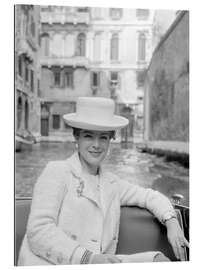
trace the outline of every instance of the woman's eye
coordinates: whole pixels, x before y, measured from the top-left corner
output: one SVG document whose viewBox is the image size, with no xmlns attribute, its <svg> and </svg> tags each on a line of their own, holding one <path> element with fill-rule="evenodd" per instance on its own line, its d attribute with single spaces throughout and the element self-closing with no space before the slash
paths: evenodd
<svg viewBox="0 0 203 270">
<path fill-rule="evenodd" d="M 108 140 L 108 137 L 106 136 L 102 136 L 101 139 L 104 140 Z"/>
<path fill-rule="evenodd" d="M 83 137 L 86 138 L 91 138 L 93 137 L 89 134 L 84 134 Z"/>
</svg>

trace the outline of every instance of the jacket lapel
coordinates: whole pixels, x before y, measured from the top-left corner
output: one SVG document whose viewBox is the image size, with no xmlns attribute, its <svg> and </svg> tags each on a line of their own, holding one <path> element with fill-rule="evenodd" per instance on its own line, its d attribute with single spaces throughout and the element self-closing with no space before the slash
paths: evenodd
<svg viewBox="0 0 203 270">
<path fill-rule="evenodd" d="M 88 174 L 84 173 L 79 159 L 78 153 L 76 152 L 67 160 L 68 164 L 70 167 L 71 171 L 75 177 L 75 181 L 77 181 L 77 186 L 76 190 L 78 195 L 78 197 L 85 197 L 93 202 L 100 208 L 101 208 L 100 200 L 93 188 L 91 184 L 91 182 L 89 178 L 88 179 Z"/>
<path fill-rule="evenodd" d="M 111 176 L 109 173 L 103 172 L 103 169 L 101 172 L 101 182 L 100 186 L 101 198 L 101 202 L 103 207 L 104 213 L 105 216 L 116 194 L 115 180 L 111 178 Z"/>
</svg>

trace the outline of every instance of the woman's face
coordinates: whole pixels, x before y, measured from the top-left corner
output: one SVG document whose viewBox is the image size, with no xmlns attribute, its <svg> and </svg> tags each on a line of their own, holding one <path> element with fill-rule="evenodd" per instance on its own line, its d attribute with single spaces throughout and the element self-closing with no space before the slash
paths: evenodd
<svg viewBox="0 0 203 270">
<path fill-rule="evenodd" d="M 96 174 L 99 166 L 104 159 L 107 153 L 109 146 L 110 139 L 110 135 L 111 133 L 107 131 L 98 131 L 80 130 L 79 136 L 76 138 L 78 145 L 78 150 L 82 164 L 82 165 L 86 167 L 90 173 Z"/>
</svg>

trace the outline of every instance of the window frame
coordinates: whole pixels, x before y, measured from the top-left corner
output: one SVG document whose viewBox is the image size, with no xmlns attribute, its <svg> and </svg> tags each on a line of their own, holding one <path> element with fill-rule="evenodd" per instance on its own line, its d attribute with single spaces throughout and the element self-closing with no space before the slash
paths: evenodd
<svg viewBox="0 0 203 270">
<path fill-rule="evenodd" d="M 23 64 L 22 57 L 20 54 L 18 57 L 18 74 L 21 78 L 23 75 Z"/>
<path fill-rule="evenodd" d="M 101 83 L 100 75 L 101 77 L 100 71 L 92 71 L 91 74 L 91 87 L 94 89 L 96 89 L 100 87 L 100 81 Z M 94 82 L 95 74 L 97 76 L 96 81 L 98 83 L 94 84 Z"/>
<path fill-rule="evenodd" d="M 73 85 L 74 77 L 73 70 L 69 69 L 65 69 L 64 72 L 64 87 L 71 88 L 75 88 L 73 87 L 74 83 Z M 67 78 L 68 79 L 69 76 L 69 83 L 70 81 L 69 85 L 67 82 L 68 82 Z"/>
<path fill-rule="evenodd" d="M 52 129 L 56 130 L 60 129 L 61 125 L 61 122 L 60 124 L 61 120 L 60 114 L 52 114 Z M 57 119 L 58 121 L 59 122 L 54 122 L 56 121 L 55 117 L 59 119 Z"/>
<path fill-rule="evenodd" d="M 149 9 L 136 9 L 136 18 L 139 20 L 147 20 L 149 17 L 150 13 Z"/>
<path fill-rule="evenodd" d="M 111 37 L 110 44 L 110 60 L 113 61 L 119 61 L 119 34 L 117 33 L 113 33 Z"/>
<path fill-rule="evenodd" d="M 29 83 L 29 65 L 27 61 L 25 61 L 25 82 L 28 83 Z"/>
<path fill-rule="evenodd" d="M 112 88 L 116 87 L 114 88 L 120 88 L 121 82 L 121 80 L 119 71 L 110 71 L 110 76 L 109 74 L 110 80 L 109 79 L 110 83 L 110 87 Z M 111 77 L 116 74 L 117 79 L 115 80 Z"/>
<path fill-rule="evenodd" d="M 84 57 L 86 56 L 86 34 L 82 32 L 78 34 L 77 39 L 77 56 Z"/>
<path fill-rule="evenodd" d="M 61 87 L 61 72 L 60 68 L 55 68 L 51 71 L 53 71 L 53 86 L 56 87 Z M 57 73 L 58 75 L 59 83 L 56 83 L 57 79 Z"/>
<path fill-rule="evenodd" d="M 146 70 L 144 69 L 140 70 L 137 70 L 136 73 L 136 77 L 137 87 L 143 87 L 144 85 L 146 73 Z"/>
<path fill-rule="evenodd" d="M 110 8 L 109 13 L 112 20 L 120 20 L 122 18 L 123 14 L 123 9 L 121 8 Z"/>
<path fill-rule="evenodd" d="M 146 44 L 147 40 L 146 38 L 146 34 L 142 32 L 140 32 L 138 38 L 138 61 L 145 62 L 146 60 Z"/>
<path fill-rule="evenodd" d="M 31 92 L 34 92 L 34 73 L 33 69 L 30 69 L 30 88 Z"/>
</svg>

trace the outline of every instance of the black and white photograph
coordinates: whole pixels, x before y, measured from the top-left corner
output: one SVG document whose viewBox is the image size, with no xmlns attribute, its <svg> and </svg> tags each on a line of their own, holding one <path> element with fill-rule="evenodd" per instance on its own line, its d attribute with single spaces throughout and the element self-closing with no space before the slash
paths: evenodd
<svg viewBox="0 0 203 270">
<path fill-rule="evenodd" d="M 190 11 L 186 9 L 161 9 L 143 8 L 140 4 L 136 7 L 118 6 L 109 3 L 109 7 L 91 6 L 81 1 L 82 6 L 66 5 L 44 5 L 42 0 L 40 4 L 13 4 L 14 14 L 14 156 L 15 163 L 14 196 L 14 266 L 29 266 L 146 263 L 175 263 L 181 264 L 190 262 L 190 212 L 189 169 L 190 165 L 189 142 L 189 76 L 190 70 L 189 47 L 189 29 Z"/>
</svg>

